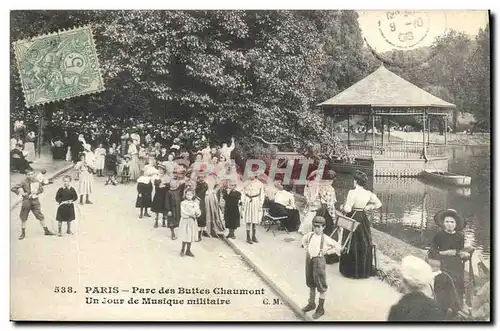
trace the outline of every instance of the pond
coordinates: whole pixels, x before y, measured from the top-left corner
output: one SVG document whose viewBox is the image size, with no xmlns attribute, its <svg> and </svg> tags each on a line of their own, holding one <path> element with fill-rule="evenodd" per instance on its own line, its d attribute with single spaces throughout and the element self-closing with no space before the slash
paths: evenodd
<svg viewBox="0 0 500 331">
<path fill-rule="evenodd" d="M 434 222 L 433 217 L 439 210 L 449 208 L 457 210 L 467 221 L 467 226 L 464 231 L 466 244 L 473 246 L 487 261 L 490 256 L 490 232 L 491 228 L 490 197 L 490 148 L 475 146 L 448 146 L 449 160 L 449 171 L 470 176 L 472 180 L 471 188 L 459 188 L 426 181 L 416 178 L 403 178 L 399 179 L 379 177 L 373 178 L 369 184 L 370 188 L 375 192 L 383 203 L 383 207 L 371 215 L 373 227 L 417 247 L 424 249 L 428 248 L 438 229 Z M 338 173 L 334 183 L 338 201 L 344 201 L 348 191 L 352 186 L 352 178 L 347 174 Z"/>
</svg>

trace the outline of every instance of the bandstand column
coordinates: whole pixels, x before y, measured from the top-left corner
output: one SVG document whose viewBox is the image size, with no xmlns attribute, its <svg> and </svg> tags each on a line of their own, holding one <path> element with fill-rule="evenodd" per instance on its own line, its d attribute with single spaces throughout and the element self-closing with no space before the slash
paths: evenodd
<svg viewBox="0 0 500 331">
<path fill-rule="evenodd" d="M 431 121 L 431 116 L 426 117 L 428 118 L 428 122 L 427 135 L 427 144 L 430 144 L 430 137 Z"/>
<path fill-rule="evenodd" d="M 333 113 L 332 116 L 328 116 L 330 117 L 330 126 L 331 134 L 333 137 L 334 133 L 334 122 Z"/>
<path fill-rule="evenodd" d="M 371 153 L 373 157 L 375 146 L 375 114 L 373 108 L 371 109 L 372 117 L 372 153 Z"/>
<path fill-rule="evenodd" d="M 448 117 L 447 114 L 444 118 L 444 123 L 445 127 L 444 132 L 444 137 L 445 145 L 447 145 L 447 135 L 448 121 Z"/>
<path fill-rule="evenodd" d="M 383 149 L 384 146 L 384 118 L 385 117 L 381 116 L 381 145 Z"/>
<path fill-rule="evenodd" d="M 347 130 L 348 136 L 347 134 L 348 140 L 347 138 L 348 142 L 347 143 L 349 147 L 350 143 L 350 114 L 349 110 L 346 111 L 347 117 Z"/>
<path fill-rule="evenodd" d="M 422 122 L 423 144 L 423 148 L 424 156 L 426 153 L 425 134 L 426 128 L 426 116 L 427 110 L 423 110 L 422 117 Z"/>
</svg>

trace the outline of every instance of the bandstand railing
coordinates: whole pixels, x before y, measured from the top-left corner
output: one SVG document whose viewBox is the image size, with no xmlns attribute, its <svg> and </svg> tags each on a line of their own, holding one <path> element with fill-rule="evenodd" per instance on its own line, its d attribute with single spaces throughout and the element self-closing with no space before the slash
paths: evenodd
<svg viewBox="0 0 500 331">
<path fill-rule="evenodd" d="M 359 157 L 390 159 L 417 159 L 424 158 L 424 143 L 420 142 L 402 141 L 386 142 L 382 145 L 381 141 L 376 141 L 374 146 L 372 141 L 366 140 L 351 140 L 348 145 L 349 149 L 354 156 Z M 446 145 L 431 144 L 425 143 L 425 154 L 427 158 L 446 157 Z M 343 142 L 347 145 L 347 141 Z"/>
</svg>

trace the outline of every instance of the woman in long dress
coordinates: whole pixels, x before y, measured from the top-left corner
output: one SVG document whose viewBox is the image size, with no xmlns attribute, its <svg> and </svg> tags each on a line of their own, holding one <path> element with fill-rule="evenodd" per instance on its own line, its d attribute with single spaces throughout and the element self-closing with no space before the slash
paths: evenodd
<svg viewBox="0 0 500 331">
<path fill-rule="evenodd" d="M 370 225 L 366 211 L 380 208 L 382 204 L 375 194 L 365 188 L 368 181 L 367 175 L 359 170 L 354 175 L 354 184 L 355 188 L 349 191 L 345 203 L 341 207 L 347 216 L 360 223 L 358 227 L 352 235 L 349 252 L 344 251 L 341 255 L 339 268 L 342 275 L 349 278 L 367 278 L 373 275 L 373 265 L 372 260 L 373 256 L 372 247 L 373 246 Z M 344 237 L 342 242 L 344 242 L 348 233 L 344 230 Z"/>
<path fill-rule="evenodd" d="M 225 231 L 225 227 L 222 218 L 222 213 L 220 207 L 220 195 L 219 188 L 218 179 L 215 175 L 211 175 L 206 178 L 206 182 L 208 186 L 205 197 L 206 219 L 206 224 L 207 232 L 210 236 L 215 237 L 222 237 Z"/>
<path fill-rule="evenodd" d="M 305 220 L 307 223 L 300 224 L 299 233 L 307 233 L 312 231 L 312 217 L 317 216 L 321 216 L 325 218 L 326 224 L 324 230 L 325 234 L 329 235 L 333 232 L 334 228 L 336 194 L 333 184 L 333 179 L 335 176 L 335 172 L 330 170 L 325 172 L 322 180 L 316 180 L 319 172 L 315 170 L 307 178 L 309 181 L 304 190 L 304 194 L 307 201 L 307 205 L 305 209 L 306 214 L 314 213 Z"/>
<path fill-rule="evenodd" d="M 35 151 L 35 138 L 36 138 L 35 134 L 32 130 L 31 133 L 30 131 L 26 137 L 26 138 L 24 146 L 24 150 L 26 153 L 26 158 L 28 162 L 32 162 L 34 161 L 36 156 Z"/>
<path fill-rule="evenodd" d="M 98 148 L 96 148 L 95 153 L 95 166 L 97 173 L 98 176 L 101 177 L 103 176 L 103 172 L 105 163 L 106 150 L 103 148 L 103 144 L 99 144 Z"/>
<path fill-rule="evenodd" d="M 131 157 L 130 166 L 129 172 L 130 170 L 130 180 L 134 181 L 138 179 L 139 178 L 141 174 L 139 162 L 139 157 L 137 147 L 131 139 L 129 139 L 128 142 L 128 155 L 132 156 Z"/>
<path fill-rule="evenodd" d="M 93 177 L 94 167 L 92 163 L 88 161 L 85 153 L 80 153 L 80 161 L 75 165 L 75 169 L 77 170 L 79 178 L 78 191 L 79 196 L 80 194 L 80 204 L 82 205 L 84 204 L 83 200 L 84 194 L 86 197 L 85 204 L 93 204 L 89 199 L 89 197 L 92 192 L 94 179 Z"/>
</svg>

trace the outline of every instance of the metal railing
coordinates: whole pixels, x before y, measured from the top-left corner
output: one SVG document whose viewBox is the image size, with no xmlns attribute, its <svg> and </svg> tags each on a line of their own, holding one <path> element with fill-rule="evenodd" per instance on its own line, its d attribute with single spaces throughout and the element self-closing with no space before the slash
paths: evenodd
<svg viewBox="0 0 500 331">
<path fill-rule="evenodd" d="M 352 154 L 359 157 L 368 157 L 388 159 L 414 159 L 423 158 L 424 143 L 420 142 L 402 141 L 386 142 L 382 145 L 381 141 L 376 141 L 374 146 L 372 141 L 355 140 L 350 142 L 348 147 Z M 445 145 L 429 144 L 425 143 L 426 151 L 426 157 L 445 157 L 447 152 Z M 347 145 L 347 141 L 343 143 Z"/>
</svg>

